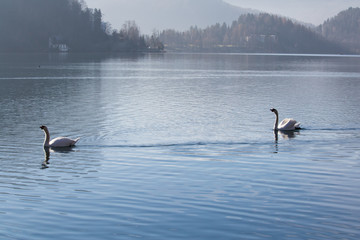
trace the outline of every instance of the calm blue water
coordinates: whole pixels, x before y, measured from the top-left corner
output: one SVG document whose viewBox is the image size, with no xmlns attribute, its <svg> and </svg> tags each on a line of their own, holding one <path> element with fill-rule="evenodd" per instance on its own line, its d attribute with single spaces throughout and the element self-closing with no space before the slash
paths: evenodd
<svg viewBox="0 0 360 240">
<path fill-rule="evenodd" d="M 93 55 L 0 55 L 0 239 L 234 239 L 360 239 L 360 67 L 360 58 L 351 56 L 179 54 L 162 54 L 124 57 Z M 44 136 L 40 125 L 47 125 L 52 136 L 82 137 L 76 148 L 64 150 L 52 149 L 47 153 L 42 146 Z M 291 117 L 301 122 L 303 130 L 289 134 L 281 133 L 276 136 L 272 130 L 275 115 L 268 110 L 273 107 L 279 110 L 280 118 Z"/>
</svg>

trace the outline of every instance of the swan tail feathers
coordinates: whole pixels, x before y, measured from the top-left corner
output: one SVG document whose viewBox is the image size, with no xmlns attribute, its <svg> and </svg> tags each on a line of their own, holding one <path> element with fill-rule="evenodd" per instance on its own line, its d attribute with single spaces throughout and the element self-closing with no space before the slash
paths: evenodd
<svg viewBox="0 0 360 240">
<path fill-rule="evenodd" d="M 301 129 L 300 124 L 302 123 L 298 122 L 294 125 L 295 129 Z"/>
<path fill-rule="evenodd" d="M 81 138 L 77 138 L 71 141 L 73 142 L 70 143 L 70 147 L 75 146 L 75 145 L 79 140 Z"/>
</svg>

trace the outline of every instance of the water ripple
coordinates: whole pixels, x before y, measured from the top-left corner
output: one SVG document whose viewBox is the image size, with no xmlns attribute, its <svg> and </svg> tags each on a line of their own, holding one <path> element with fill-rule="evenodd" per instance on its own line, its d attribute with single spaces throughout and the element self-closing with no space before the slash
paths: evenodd
<svg viewBox="0 0 360 240">
<path fill-rule="evenodd" d="M 93 239 L 343 239 L 356 240 L 360 238 L 359 215 L 360 128 L 356 127 L 359 119 L 359 82 L 354 80 L 359 77 L 358 59 L 322 56 L 275 56 L 166 54 L 148 56 L 132 59 L 115 58 L 95 61 L 49 61 L 40 69 L 33 69 L 31 63 L 1 60 L 0 93 L 0 163 L 0 239 L 7 239 Z M 43 124 L 48 125 L 52 136 L 81 137 L 76 147 L 64 150 L 52 149 L 47 153 L 42 146 L 44 135 L 38 127 Z M 302 122 L 304 129 L 291 133 L 280 133 L 276 136 L 272 130 L 274 117 L 268 109 L 276 106 L 281 112 L 281 116 L 291 116 Z"/>
</svg>

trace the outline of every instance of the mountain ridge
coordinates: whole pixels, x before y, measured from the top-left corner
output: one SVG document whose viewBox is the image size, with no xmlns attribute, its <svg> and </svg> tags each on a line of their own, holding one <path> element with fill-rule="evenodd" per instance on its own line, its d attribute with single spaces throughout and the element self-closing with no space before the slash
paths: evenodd
<svg viewBox="0 0 360 240">
<path fill-rule="evenodd" d="M 209 52 L 221 52 L 274 53 L 320 54 L 346 54 L 351 53 L 345 47 L 326 39 L 315 31 L 305 26 L 295 22 L 287 18 L 264 13 L 258 14 L 250 14 L 242 15 L 230 25 L 226 24 L 216 24 L 203 29 L 195 27 L 191 27 L 188 31 L 183 32 L 179 32 L 172 30 L 164 30 L 160 35 L 160 39 L 169 50 L 182 51 Z"/>
<path fill-rule="evenodd" d="M 193 26 L 195 26 L 203 28 L 219 22 L 225 22 L 229 24 L 243 14 L 250 13 L 257 13 L 258 11 L 252 9 L 242 8 L 228 3 L 221 0 L 160 0 L 154 1 L 134 0 L 130 3 L 125 0 L 117 0 L 111 8 L 114 9 L 119 9 L 119 16 L 117 16 L 121 24 L 129 20 L 134 20 L 139 26 L 142 32 L 146 34 L 151 34 L 154 30 L 175 29 L 179 31 L 183 31 Z M 106 12 L 111 10 L 107 4 L 106 9 L 102 10 L 105 14 L 105 19 L 111 23 L 116 28 L 120 28 L 119 23 L 114 19 L 106 19 Z M 92 4 L 96 7 L 96 2 Z"/>
<path fill-rule="evenodd" d="M 360 53 L 360 8 L 349 8 L 349 9 L 342 11 L 335 16 L 327 20 L 316 29 L 320 34 L 331 41 L 335 42 L 348 47 L 348 48 L 357 53 Z"/>
</svg>

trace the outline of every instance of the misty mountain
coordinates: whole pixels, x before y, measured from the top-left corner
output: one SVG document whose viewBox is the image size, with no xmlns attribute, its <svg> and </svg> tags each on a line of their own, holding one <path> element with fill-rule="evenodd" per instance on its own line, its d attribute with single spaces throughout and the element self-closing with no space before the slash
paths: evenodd
<svg viewBox="0 0 360 240">
<path fill-rule="evenodd" d="M 231 25 L 223 24 L 215 24 L 204 29 L 193 27 L 184 32 L 180 32 L 173 30 L 165 30 L 160 34 L 160 38 L 169 50 L 182 51 L 209 52 L 244 52 L 248 53 L 252 52 L 265 53 L 307 53 L 330 54 L 349 53 L 346 49 L 341 46 L 326 39 L 322 36 L 311 29 L 286 18 L 264 13 L 259 14 L 249 14 L 241 15 L 237 21 L 233 21 Z"/>
<path fill-rule="evenodd" d="M 130 1 L 126 0 L 119 0 L 110 7 L 119 11 L 118 19 L 122 18 L 121 23 L 112 21 L 110 22 L 114 28 L 129 20 L 134 20 L 140 27 L 141 32 L 148 34 L 154 30 L 175 29 L 181 31 L 188 29 L 192 26 L 204 27 L 221 22 L 230 23 L 244 13 L 256 12 L 253 10 L 241 8 L 228 4 L 221 0 L 154 0 L 150 1 L 146 0 L 134 0 Z M 106 8 L 102 11 L 106 12 Z"/>
<path fill-rule="evenodd" d="M 317 29 L 322 35 L 316 33 L 309 28 L 283 17 L 267 14 L 255 14 L 251 13 L 243 14 L 251 10 L 235 7 L 220 0 L 156 0 L 152 1 L 140 0 L 117 0 L 118 7 L 123 9 L 118 14 L 135 7 L 139 13 L 143 13 L 142 17 L 134 19 L 137 23 L 124 20 L 122 28 L 112 31 L 108 24 L 104 23 L 102 10 L 87 8 L 83 0 L 0 0 L 0 52 L 25 51 L 48 51 L 50 45 L 63 44 L 68 45 L 72 51 L 143 51 L 149 47 L 161 50 L 163 46 L 158 37 L 171 49 L 189 50 L 202 51 L 253 52 L 304 53 L 343 53 L 347 52 L 339 44 L 347 45 L 360 52 L 359 39 L 360 8 L 351 8 L 326 22 Z M 144 23 L 158 30 L 165 29 L 153 36 L 144 36 L 139 34 L 143 29 Z M 126 16 L 126 20 L 132 20 Z"/>
<path fill-rule="evenodd" d="M 318 32 L 322 34 L 326 38 L 332 41 L 343 45 L 347 47 L 355 52 L 360 53 L 360 8 L 349 8 L 349 9 L 341 12 L 334 17 L 326 21 L 321 25 L 317 28 Z"/>
</svg>

